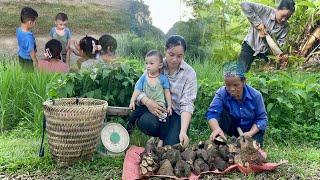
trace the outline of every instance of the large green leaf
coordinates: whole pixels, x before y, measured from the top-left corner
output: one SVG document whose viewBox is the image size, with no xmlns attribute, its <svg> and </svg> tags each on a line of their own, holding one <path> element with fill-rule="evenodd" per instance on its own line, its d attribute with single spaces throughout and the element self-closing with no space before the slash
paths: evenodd
<svg viewBox="0 0 320 180">
<path fill-rule="evenodd" d="M 269 103 L 267 106 L 267 112 L 270 112 L 274 106 L 274 104 L 273 103 Z"/>
</svg>

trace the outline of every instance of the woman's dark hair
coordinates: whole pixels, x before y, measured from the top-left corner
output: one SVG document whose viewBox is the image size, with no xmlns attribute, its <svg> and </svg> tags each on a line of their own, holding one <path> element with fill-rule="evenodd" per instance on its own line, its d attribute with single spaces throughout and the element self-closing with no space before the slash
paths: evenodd
<svg viewBox="0 0 320 180">
<path fill-rule="evenodd" d="M 151 50 L 146 54 L 145 58 L 152 56 L 157 56 L 159 59 L 161 64 L 162 62 L 163 64 L 163 56 L 161 52 L 157 50 Z"/>
<path fill-rule="evenodd" d="M 68 19 L 68 18 L 67 14 L 60 12 L 62 13 L 58 13 L 55 18 L 55 20 L 67 21 Z"/>
<path fill-rule="evenodd" d="M 108 34 L 106 34 L 102 35 L 99 39 L 99 44 L 101 45 L 102 49 L 101 48 L 102 54 L 104 54 L 108 53 L 109 50 L 112 53 L 115 53 L 115 51 L 117 48 L 117 43 L 116 39 L 112 36 Z M 109 49 L 108 48 L 109 46 Z"/>
<path fill-rule="evenodd" d="M 184 38 L 182 36 L 178 35 L 173 35 L 169 37 L 166 42 L 166 50 L 170 48 L 175 47 L 180 45 L 184 48 L 183 49 L 185 53 L 187 46 L 186 48 L 186 43 Z"/>
<path fill-rule="evenodd" d="M 49 49 L 49 51 L 52 57 L 49 59 L 61 59 L 61 55 L 62 47 L 61 42 L 55 39 L 52 39 L 48 41 L 45 45 L 45 50 L 47 54 L 47 49 Z"/>
<path fill-rule="evenodd" d="M 93 48 L 93 42 L 96 46 L 97 45 L 99 44 L 98 40 L 95 39 L 95 38 L 88 36 L 86 36 L 80 40 L 80 48 L 88 58 L 95 58 L 96 54 L 99 53 L 99 50 L 93 50 L 94 46 Z"/>
<path fill-rule="evenodd" d="M 277 9 L 282 10 L 286 10 L 284 9 L 291 11 L 293 13 L 295 10 L 295 4 L 294 0 L 281 0 L 277 8 Z"/>
<path fill-rule="evenodd" d="M 24 23 L 30 21 L 35 21 L 37 19 L 38 15 L 37 11 L 32 8 L 28 7 L 24 7 L 21 11 L 20 15 L 20 19 L 22 23 Z"/>
</svg>

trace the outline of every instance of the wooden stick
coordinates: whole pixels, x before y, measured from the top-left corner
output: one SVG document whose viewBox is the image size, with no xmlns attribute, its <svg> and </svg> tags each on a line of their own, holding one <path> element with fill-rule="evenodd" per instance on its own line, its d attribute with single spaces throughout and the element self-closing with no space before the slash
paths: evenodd
<svg viewBox="0 0 320 180">
<path fill-rule="evenodd" d="M 309 51 L 309 50 L 313 45 L 317 39 L 320 39 L 320 27 L 318 27 L 312 34 L 308 39 L 307 41 L 304 45 L 301 50 L 301 55 L 306 56 L 308 51 Z"/>
<path fill-rule="evenodd" d="M 320 44 L 317 45 L 309 54 L 306 59 L 305 62 L 307 62 L 311 56 L 319 53 L 316 50 L 320 47 Z M 316 51 L 316 52 L 315 51 Z M 315 52 L 315 53 L 314 53 Z"/>
<path fill-rule="evenodd" d="M 273 53 L 273 54 L 277 56 L 283 53 L 275 42 L 269 34 L 266 34 L 266 40 L 269 46 Z"/>
<path fill-rule="evenodd" d="M 241 128 L 239 127 L 237 127 L 237 130 L 240 136 L 243 136 L 244 134 Z"/>
<path fill-rule="evenodd" d="M 127 107 L 120 107 L 112 106 L 108 106 L 106 114 L 110 116 L 126 116 L 130 115 L 131 111 L 131 109 Z"/>
</svg>

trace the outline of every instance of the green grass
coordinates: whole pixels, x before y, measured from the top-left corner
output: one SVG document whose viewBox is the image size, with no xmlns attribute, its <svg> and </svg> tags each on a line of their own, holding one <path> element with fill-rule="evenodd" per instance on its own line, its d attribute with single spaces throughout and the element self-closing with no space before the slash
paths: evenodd
<svg viewBox="0 0 320 180">
<path fill-rule="evenodd" d="M 197 78 L 198 80 L 205 79 L 210 79 L 211 82 L 222 82 L 223 80 L 223 75 L 222 70 L 223 62 L 207 61 L 194 60 L 189 64 L 193 67 L 197 74 Z"/>
<path fill-rule="evenodd" d="M 122 168 L 123 156 L 113 157 L 102 157 L 96 153 L 94 156 L 93 161 L 89 162 L 80 162 L 70 167 L 60 167 L 55 164 L 51 158 L 50 155 L 48 144 L 46 144 L 45 148 L 45 155 L 42 159 L 38 156 L 38 152 L 40 144 L 40 138 L 31 137 L 27 138 L 23 137 L 5 137 L 4 135 L 0 137 L 0 172 L 3 172 L 8 175 L 13 177 L 18 174 L 31 174 L 31 177 L 35 179 L 45 179 L 55 177 L 59 179 L 75 179 L 73 178 L 82 179 L 121 179 L 121 172 Z"/>
<path fill-rule="evenodd" d="M 117 156 L 108 156 L 104 157 L 97 154 L 94 155 L 93 161 L 79 162 L 72 166 L 63 168 L 56 166 L 55 162 L 51 159 L 48 144 L 45 147 L 45 156 L 42 158 L 38 157 L 38 152 L 40 144 L 40 135 L 36 136 L 29 130 L 22 128 L 0 136 L 0 171 L 9 176 L 14 177 L 18 175 L 28 174 L 35 179 L 42 179 L 52 177 L 66 179 L 121 179 L 122 169 L 122 165 L 124 157 L 123 155 Z M 245 176 L 238 172 L 234 172 L 225 176 L 215 176 L 214 177 L 238 179 L 284 179 L 297 178 L 306 179 L 319 178 L 320 164 L 320 149 L 318 149 L 308 145 L 292 146 L 278 146 L 275 144 L 269 144 L 266 148 L 269 162 L 277 162 L 284 158 L 290 162 L 280 166 L 274 171 L 257 174 L 250 174 L 249 176 Z M 140 136 L 137 131 L 133 136 L 133 140 L 136 141 Z M 212 179 L 213 176 L 206 176 L 202 179 Z M 192 137 L 197 137 L 194 134 Z M 141 138 L 147 138 L 146 136 Z M 132 142 L 135 144 L 138 142 Z M 143 145 L 144 143 L 139 144 Z"/>
<path fill-rule="evenodd" d="M 127 11 L 119 9 L 98 5 L 93 4 L 87 5 L 79 5 L 55 4 L 40 2 L 42 3 L 30 2 L 19 2 L 1 3 L 0 1 L 0 35 L 10 36 L 14 36 L 16 27 L 20 26 L 20 11 L 24 6 L 28 6 L 34 8 L 38 12 L 39 16 L 37 20 L 37 23 L 33 31 L 34 31 L 36 35 L 42 34 L 44 35 L 48 35 L 50 30 L 54 25 L 54 19 L 57 13 L 62 12 L 67 13 L 69 21 L 68 26 L 71 29 L 72 33 L 81 34 L 95 34 L 108 32 L 109 33 L 115 33 L 126 32 L 130 31 L 130 17 Z"/>
<path fill-rule="evenodd" d="M 46 92 L 46 84 L 58 78 L 60 76 L 57 74 L 47 74 L 39 72 L 33 73 L 28 72 L 24 72 L 15 62 L 16 60 L 12 58 L 4 58 L 4 60 L 0 56 L 0 125 L 0 133 L 8 129 L 12 129 L 20 123 L 24 123 L 24 125 L 37 131 L 41 125 L 42 120 L 43 116 L 43 112 L 42 103 L 47 99 Z"/>
</svg>

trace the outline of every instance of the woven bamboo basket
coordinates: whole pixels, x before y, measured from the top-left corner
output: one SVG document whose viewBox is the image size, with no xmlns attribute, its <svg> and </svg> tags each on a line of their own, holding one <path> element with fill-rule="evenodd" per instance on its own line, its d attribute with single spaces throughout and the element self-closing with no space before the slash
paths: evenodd
<svg viewBox="0 0 320 180">
<path fill-rule="evenodd" d="M 44 107 L 44 112 L 46 119 L 46 128 L 48 137 L 48 141 L 52 158 L 56 161 L 58 165 L 71 165 L 79 160 L 88 160 L 92 159 L 93 154 L 97 146 L 99 134 L 103 125 L 103 123 L 108 105 L 107 101 L 87 98 L 61 98 L 63 99 L 50 100 L 43 103 Z"/>
</svg>

